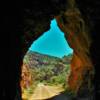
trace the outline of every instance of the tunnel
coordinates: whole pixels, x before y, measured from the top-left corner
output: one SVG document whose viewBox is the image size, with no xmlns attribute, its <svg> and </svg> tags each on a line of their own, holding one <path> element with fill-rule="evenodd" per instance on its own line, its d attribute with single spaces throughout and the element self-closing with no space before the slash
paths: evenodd
<svg viewBox="0 0 100 100">
<path fill-rule="evenodd" d="M 18 6 L 13 7 L 15 10 L 14 14 L 10 8 L 10 15 L 6 14 L 5 20 L 7 28 L 8 29 L 4 31 L 10 31 L 11 35 L 10 36 L 10 66 L 11 66 L 6 73 L 7 74 L 8 74 L 7 78 L 4 76 L 6 80 L 3 88 L 3 97 L 4 99 L 7 95 L 12 100 L 15 98 L 17 100 L 21 100 L 21 91 L 20 86 L 21 74 L 21 70 L 22 60 L 28 49 L 32 43 L 34 41 L 39 37 L 41 36 L 43 32 L 47 31 L 50 27 L 50 20 L 54 18 L 57 20 L 58 25 L 63 32 L 65 33 L 65 37 L 68 42 L 69 46 L 74 50 L 74 52 L 71 64 L 71 73 L 69 77 L 69 90 L 74 92 L 77 96 L 81 96 L 87 93 L 88 93 L 92 94 L 96 88 L 96 91 L 98 97 L 99 95 L 99 81 L 97 77 L 99 74 L 98 69 L 98 64 L 99 60 L 98 55 L 99 57 L 99 51 L 97 43 L 98 43 L 99 39 L 97 30 L 99 31 L 98 25 L 100 20 L 98 16 L 99 14 L 98 7 L 99 9 L 99 3 L 97 3 L 93 1 L 85 1 L 87 0 L 82 1 L 76 0 L 76 2 L 73 1 L 75 0 L 66 0 L 60 1 L 62 0 L 57 0 L 51 1 L 53 0 L 48 0 L 48 2 L 44 0 L 44 2 L 42 1 L 36 0 L 38 1 L 28 2 L 24 2 L 17 1 L 16 4 Z M 8 84 L 6 84 L 7 80 L 8 79 L 10 80 Z M 96 82 L 98 85 L 95 86 Z M 95 75 L 95 70 L 97 74 Z M 96 77 L 97 78 L 95 80 L 94 77 Z"/>
</svg>

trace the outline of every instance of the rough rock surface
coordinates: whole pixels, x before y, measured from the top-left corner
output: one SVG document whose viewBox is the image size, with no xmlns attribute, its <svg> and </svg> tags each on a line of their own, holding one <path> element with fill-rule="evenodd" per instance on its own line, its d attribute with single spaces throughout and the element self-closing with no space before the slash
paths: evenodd
<svg viewBox="0 0 100 100">
<path fill-rule="evenodd" d="M 0 16 L 4 16 L 3 23 L 4 21 L 3 28 L 3 32 L 5 32 L 5 34 L 4 35 L 3 33 L 1 38 L 5 38 L 5 42 L 7 40 L 6 45 L 5 43 L 3 47 L 4 49 L 3 53 L 6 50 L 4 46 L 7 45 L 8 41 L 8 37 L 9 37 L 10 41 L 9 46 L 10 44 L 9 52 L 6 51 L 8 56 L 10 57 L 10 64 L 8 67 L 9 62 L 5 63 L 5 59 L 4 54 L 2 58 L 4 61 L 3 66 L 5 66 L 3 76 L 3 81 L 4 83 L 1 89 L 3 91 L 1 95 L 2 95 L 4 100 L 7 100 L 5 99 L 6 95 L 8 100 L 14 100 L 16 96 L 16 100 L 21 100 L 20 80 L 21 72 L 21 68 L 23 57 L 27 51 L 32 42 L 37 38 L 45 31 L 49 29 L 50 20 L 56 16 L 59 16 L 61 12 L 65 12 L 66 5 L 68 0 L 34 0 L 25 2 L 18 0 L 15 2 L 17 3 L 13 2 L 10 4 L 14 3 L 13 5 L 9 6 L 10 5 L 6 2 L 3 9 L 4 13 Z M 74 68 L 80 67 L 78 66 L 76 67 L 76 62 L 80 62 L 81 68 L 80 72 L 81 70 L 82 71 L 81 75 L 82 76 L 83 71 L 86 67 L 87 70 L 87 64 L 91 65 L 90 60 L 91 59 L 92 62 L 96 72 L 95 77 L 95 82 L 91 82 L 95 84 L 95 93 L 96 91 L 98 97 L 100 97 L 100 80 L 98 76 L 100 76 L 99 64 L 100 60 L 99 59 L 100 51 L 98 43 L 100 43 L 99 35 L 100 31 L 100 28 L 97 27 L 100 26 L 100 9 L 99 11 L 100 5 L 100 0 L 76 0 L 77 7 L 78 7 L 86 24 L 90 24 L 89 25 L 90 36 L 92 37 L 92 41 L 91 46 L 87 44 L 91 44 L 86 41 L 91 39 L 86 40 L 85 36 L 82 35 L 82 33 L 77 35 L 81 35 L 83 36 L 79 36 L 74 40 L 75 44 L 78 44 L 76 46 L 80 45 L 80 49 L 82 50 L 81 47 L 83 47 L 82 56 L 80 52 L 74 47 L 73 46 L 72 39 L 69 41 L 70 47 L 74 48 L 75 53 L 72 63 L 73 61 L 72 68 L 72 72 L 73 74 L 75 70 Z M 71 86 L 72 89 L 76 89 L 77 86 L 78 88 L 78 84 L 74 86 L 71 83 L 73 81 L 70 81 Z M 89 70 L 91 70 L 91 71 L 88 72 L 92 72 L 92 68 L 88 66 Z M 6 33 L 10 33 L 10 35 L 9 36 L 5 35 Z M 88 55 L 89 56 L 90 54 L 90 58 L 89 60 L 87 56 Z M 71 80 L 75 78 L 72 74 L 72 78 Z M 87 77 L 91 77 L 88 73 Z M 37 30 L 38 28 L 42 30 Z M 86 44 L 86 45 L 83 45 L 83 43 Z M 79 59 L 74 59 L 74 58 L 78 58 Z M 84 53 L 84 49 L 86 49 L 85 51 Z M 2 80 L 2 76 L 1 74 L 1 78 Z M 86 81 L 82 80 L 85 81 L 81 83 L 83 83 Z M 82 65 L 86 64 L 85 65 L 85 66 Z M 78 76 L 78 74 L 75 75 Z M 82 79 L 84 79 L 83 76 Z M 28 23 L 31 22 L 30 24 Z"/>
<path fill-rule="evenodd" d="M 70 88 L 71 90 L 77 93 L 79 92 L 83 94 L 87 92 L 87 93 L 93 91 L 92 88 L 93 90 L 92 82 L 94 74 L 94 70 L 92 62 L 90 57 L 90 53 L 89 51 L 91 43 L 91 39 L 89 31 L 87 28 L 87 26 L 82 17 L 80 11 L 76 8 L 72 6 L 71 6 L 63 13 L 61 14 L 63 15 L 57 16 L 57 18 L 58 24 L 60 28 L 65 34 L 66 39 L 67 39 L 70 46 L 74 51 L 74 53 L 71 64 L 71 74 L 69 78 L 69 82 Z"/>
<path fill-rule="evenodd" d="M 70 88 L 73 92 L 78 93 L 78 91 L 81 91 L 82 94 L 86 93 L 86 89 L 91 92 L 93 87 L 92 88 L 92 83 L 94 71 L 90 56 L 90 51 L 89 51 L 91 44 L 92 40 L 91 42 L 90 32 L 88 28 L 88 20 L 86 23 L 81 13 L 77 7 L 74 1 L 75 0 L 68 0 L 66 6 L 64 10 L 59 12 L 59 14 L 54 16 L 53 17 L 57 19 L 58 24 L 60 28 L 65 34 L 66 39 L 67 39 L 70 46 L 74 51 L 74 55 L 72 60 L 71 69 L 71 74 L 69 78 L 69 82 Z M 30 19 L 32 18 L 27 18 L 26 16 L 25 23 L 25 31 L 28 31 L 25 33 L 32 35 L 34 36 L 33 37 L 34 39 L 40 36 L 43 31 L 48 29 L 47 28 L 48 22 L 46 25 L 45 22 L 47 20 L 43 20 L 42 19 L 41 24 L 37 21 L 36 26 L 34 26 L 34 29 L 35 30 L 31 29 L 33 27 L 28 25 L 34 25 L 35 21 L 34 23 L 35 20 Z M 27 34 L 26 37 L 24 39 L 27 47 L 28 42 L 32 39 L 28 40 L 27 39 Z M 35 33 L 33 34 L 31 32 L 31 31 Z M 85 77 L 88 77 L 86 80 Z M 28 12 L 29 14 L 29 11 L 25 11 Z M 29 16 L 31 17 L 30 14 Z M 32 37 L 32 36 L 28 36 L 31 37 Z M 28 28 L 26 27 L 30 27 Z M 23 50 L 25 50 L 24 48 Z"/>
<path fill-rule="evenodd" d="M 22 88 L 27 88 L 32 85 L 32 76 L 30 72 L 29 68 L 27 64 L 23 63 L 22 68 L 21 66 L 22 70 L 22 72 L 21 79 L 22 77 L 21 84 L 21 88 L 24 89 Z"/>
</svg>

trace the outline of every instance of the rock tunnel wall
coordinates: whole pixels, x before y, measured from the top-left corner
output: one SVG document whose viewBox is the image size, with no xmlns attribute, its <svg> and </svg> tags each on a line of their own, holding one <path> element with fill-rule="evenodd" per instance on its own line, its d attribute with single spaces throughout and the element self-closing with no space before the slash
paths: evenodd
<svg viewBox="0 0 100 100">
<path fill-rule="evenodd" d="M 72 74 L 71 74 L 69 79 L 70 89 L 76 91 L 85 91 L 84 86 L 88 87 L 87 83 L 89 84 L 92 80 L 93 79 L 91 74 L 93 71 L 93 66 L 95 67 L 96 73 L 95 78 L 96 76 L 95 82 L 91 82 L 93 83 L 98 84 L 95 86 L 96 90 L 96 92 L 100 98 L 100 93 L 98 92 L 100 89 L 100 82 L 98 77 L 96 77 L 100 75 L 98 64 L 100 51 L 98 43 L 100 42 L 99 40 L 98 31 L 100 34 L 100 29 L 97 27 L 100 26 L 100 15 L 100 9 L 99 11 L 100 1 L 95 2 L 94 0 L 76 0 L 76 3 L 78 8 L 81 13 L 84 20 L 85 24 L 88 25 L 87 21 L 91 22 L 90 23 L 90 32 L 86 29 L 85 32 L 77 32 L 81 34 L 77 34 L 76 38 L 72 39 L 69 38 L 70 35 L 67 35 L 68 31 L 70 32 L 67 28 L 67 30 L 62 28 L 65 27 L 67 22 L 64 23 L 60 22 L 59 18 L 65 20 L 61 16 L 63 13 L 65 17 L 66 15 L 65 12 L 67 8 L 66 5 L 68 3 L 67 0 L 48 0 L 48 2 L 44 0 L 38 1 L 40 0 L 34 0 L 31 2 L 24 2 L 24 3 L 18 0 L 17 0 L 16 5 L 14 2 L 14 5 L 10 7 L 12 8 L 5 9 L 4 20 L 4 29 L 5 33 L 10 33 L 10 53 L 8 52 L 10 59 L 10 67 L 6 67 L 9 65 L 6 65 L 5 70 L 6 68 L 5 74 L 3 78 L 5 79 L 4 83 L 2 87 L 3 92 L 2 93 L 4 100 L 6 100 L 5 98 L 7 95 L 7 99 L 12 100 L 21 100 L 20 82 L 21 78 L 21 67 L 23 59 L 24 56 L 33 41 L 37 39 L 44 32 L 48 30 L 49 29 L 50 21 L 51 19 L 56 18 L 59 26 L 65 34 L 71 48 L 74 48 L 74 56 L 73 56 L 71 68 L 72 68 Z M 81 82 L 76 79 L 80 79 L 81 77 L 82 81 Z M 88 37 L 89 33 L 90 33 L 89 39 L 85 38 Z M 75 33 L 75 31 L 74 30 L 71 34 Z M 92 67 L 91 62 L 92 60 L 93 65 Z M 5 57 L 1 57 L 4 58 L 4 63 L 5 61 Z M 92 37 L 92 42 L 90 37 L 90 36 Z M 80 85 L 77 85 L 78 81 Z M 4 33 L 4 38 L 6 38 Z M 6 6 L 7 8 L 8 2 Z M 67 20 L 66 17 L 64 18 Z M 2 64 L 5 65 L 5 63 Z M 2 80 L 2 75 L 1 78 Z"/>
<path fill-rule="evenodd" d="M 90 53 L 89 49 L 91 45 L 91 39 L 89 31 L 88 26 L 85 22 L 79 10 L 76 6 L 74 0 L 68 0 L 65 11 L 60 12 L 59 15 L 56 15 L 51 18 L 56 18 L 57 21 L 60 28 L 65 34 L 65 36 L 70 46 L 74 51 L 74 52 L 71 64 L 71 74 L 69 78 L 69 89 L 75 93 L 77 94 L 79 92 L 81 94 L 88 92 L 92 92 L 93 87 L 92 82 L 94 74 L 93 66 L 90 57 Z M 48 24 L 46 20 L 41 20 L 41 23 L 37 21 L 37 23 L 33 22 L 35 21 L 31 19 L 28 19 L 26 20 L 26 24 L 28 20 L 28 25 L 26 26 L 28 31 L 25 31 L 23 39 L 23 48 L 27 48 L 25 46 L 29 47 L 28 46 L 28 43 L 30 46 L 31 42 L 32 42 L 40 36 L 45 31 L 50 28 L 49 27 L 50 23 L 49 22 Z M 34 28 L 34 33 L 32 32 L 31 34 L 32 29 L 28 30 L 28 29 L 29 26 L 33 27 L 31 26 L 32 24 Z M 26 52 L 26 49 L 23 49 L 23 54 L 27 53 Z M 35 23 L 36 26 L 34 26 Z"/>
<path fill-rule="evenodd" d="M 74 51 L 74 52 L 71 64 L 71 74 L 69 78 L 69 85 L 70 89 L 73 89 L 71 90 L 77 93 L 80 92 L 81 95 L 81 92 L 87 93 L 94 90 L 93 89 L 92 80 L 94 79 L 93 75 L 94 77 L 94 70 L 92 62 L 90 56 L 90 52 L 89 50 L 91 45 L 92 39 L 91 39 L 88 27 L 82 17 L 80 11 L 74 6 L 76 5 L 70 5 L 68 9 L 63 13 L 59 16 L 56 17 L 59 26 L 65 34 L 66 39 L 67 39 L 70 46 Z"/>
<path fill-rule="evenodd" d="M 91 93 L 93 91 L 93 87 L 92 82 L 94 74 L 93 66 L 90 57 L 90 53 L 89 49 L 91 45 L 91 39 L 89 31 L 88 26 L 85 22 L 78 8 L 76 7 L 75 2 L 74 0 L 68 0 L 67 5 L 65 6 L 67 6 L 65 10 L 60 12 L 59 15 L 52 16 L 52 18 L 56 18 L 57 21 L 60 28 L 65 34 L 65 36 L 70 46 L 74 51 L 74 52 L 71 64 L 71 74 L 69 78 L 69 89 L 75 93 L 78 94 L 78 93 L 83 94 L 87 92 L 87 93 Z M 23 48 L 27 48 L 28 46 L 29 45 L 36 39 L 44 32 L 48 30 L 49 29 L 50 21 L 47 24 L 47 20 L 41 20 L 41 24 L 40 21 L 35 22 L 34 19 L 29 18 L 27 19 L 26 17 L 25 23 L 28 31 L 25 31 L 23 39 Z M 33 32 L 30 28 L 32 24 L 34 28 L 34 34 Z M 25 49 L 23 49 L 23 54 L 25 54 L 27 50 Z M 35 27 L 34 25 L 35 23 Z M 29 31 L 28 29 L 29 27 Z M 29 24 L 26 24 L 27 23 Z"/>
</svg>

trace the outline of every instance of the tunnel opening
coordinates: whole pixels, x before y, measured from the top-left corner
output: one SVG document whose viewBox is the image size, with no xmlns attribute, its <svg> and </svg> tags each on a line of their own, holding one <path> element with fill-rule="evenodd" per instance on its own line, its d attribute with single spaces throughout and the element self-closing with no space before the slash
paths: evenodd
<svg viewBox="0 0 100 100">
<path fill-rule="evenodd" d="M 34 97 L 33 95 L 35 94 L 36 90 L 35 88 L 39 86 L 37 85 L 40 84 L 50 86 L 57 86 L 61 88 L 56 91 L 59 92 L 66 92 L 68 88 L 68 78 L 70 74 L 71 70 L 70 65 L 71 67 L 71 62 L 73 54 L 73 50 L 68 44 L 64 34 L 60 29 L 57 24 L 56 19 L 52 19 L 54 20 L 51 20 L 50 29 L 46 32 L 44 32 L 42 36 L 40 36 L 37 40 L 33 41 L 32 45 L 31 45 L 26 54 L 24 57 L 23 61 L 22 70 L 22 76 L 21 74 L 22 79 L 20 83 L 21 83 L 22 95 L 22 99 L 25 100 L 30 100 L 34 98 L 34 99 L 38 98 L 37 100 L 41 97 L 38 96 L 43 94 L 42 93 L 45 93 L 45 89 L 41 94 L 38 94 L 42 91 L 40 90 L 38 90 L 38 92 L 37 96 Z M 54 88 L 54 90 L 49 91 L 53 93 L 53 92 L 57 89 Z M 47 96 L 49 97 L 45 97 L 45 100 L 46 100 L 51 97 Z M 50 96 L 52 97 L 57 95 L 57 92 L 56 94 L 54 93 L 56 95 Z M 43 99 L 42 96 L 41 99 Z"/>
<path fill-rule="evenodd" d="M 38 32 L 34 29 L 37 27 L 38 29 L 38 24 L 43 26 L 43 23 L 49 23 L 50 18 L 51 20 L 51 15 L 52 17 L 57 16 L 61 16 L 59 15 L 65 16 L 64 23 L 58 24 L 61 25 L 62 28 L 61 28 L 63 31 L 63 27 L 62 26 L 68 26 L 72 20 L 70 20 L 70 19 L 66 21 L 69 17 L 61 14 L 63 12 L 59 6 L 59 5 L 54 4 L 56 8 L 53 8 L 48 2 L 47 6 L 45 6 L 43 5 L 47 5 L 43 3 L 45 2 L 41 2 L 40 5 L 33 6 L 32 5 L 30 9 L 30 4 L 36 4 L 35 1 L 39 2 L 41 1 L 33 0 L 33 3 L 29 2 L 30 3 L 26 2 L 27 8 L 22 8 L 23 2 L 16 2 L 18 6 L 13 6 L 12 8 L 16 9 L 14 15 L 12 9 L 8 10 L 12 13 L 8 13 L 11 15 L 4 15 L 5 17 L 5 23 L 7 22 L 6 28 L 4 24 L 4 31 L 11 33 L 10 37 L 11 41 L 11 55 L 8 51 L 8 53 L 11 58 L 11 63 L 9 68 L 8 66 L 8 70 L 5 70 L 6 72 L 3 78 L 7 80 L 5 81 L 4 82 L 4 86 L 2 86 L 3 93 L 2 94 L 2 95 L 4 99 L 7 95 L 7 99 L 9 98 L 13 100 L 16 98 L 16 100 L 21 100 L 20 95 L 21 93 L 19 84 L 21 72 L 20 74 L 20 69 L 22 62 L 23 57 L 25 54 L 27 50 L 29 45 L 31 44 L 31 40 L 33 39 L 35 40 L 40 34 L 47 30 L 49 24 L 45 24 L 45 26 Z M 90 82 L 94 87 L 94 82 L 95 84 L 95 93 L 97 93 L 99 98 L 100 95 L 99 88 L 99 69 L 98 65 L 99 61 L 98 56 L 100 51 L 98 47 L 99 47 L 98 42 L 99 44 L 99 39 L 98 32 L 100 29 L 98 28 L 99 24 L 99 17 L 98 19 L 99 11 L 99 5 L 100 3 L 87 1 L 87 0 L 84 1 L 76 0 L 77 7 L 81 13 L 82 14 L 81 18 L 84 17 L 84 21 L 86 26 L 88 24 L 88 20 L 91 24 L 88 28 L 91 32 L 83 31 L 85 30 L 79 31 L 72 31 L 78 33 L 74 38 L 70 39 L 74 41 L 70 42 L 68 39 L 68 41 L 70 45 L 75 45 L 75 47 L 73 47 L 74 51 L 74 55 L 71 69 L 72 69 L 70 80 L 70 82 L 69 82 L 71 90 L 75 91 L 78 90 L 77 95 L 79 93 L 87 94 L 87 92 L 83 90 L 85 89 L 91 90 L 90 86 Z M 29 35 L 34 36 L 29 39 L 26 39 L 25 34 L 26 31 L 27 33 L 27 30 L 33 32 L 32 34 L 29 33 L 27 34 Z M 56 12 L 57 7 L 60 10 L 59 13 L 54 14 L 50 13 L 53 11 Z M 23 19 L 23 15 L 22 12 L 25 12 L 22 10 L 27 10 L 27 13 L 24 14 L 25 17 Z M 92 74 L 92 75 L 90 74 L 94 71 L 96 71 L 96 75 Z M 37 37 L 33 37 L 35 36 L 33 33 L 35 32 L 37 36 Z M 88 38 L 88 33 L 90 33 L 90 38 Z M 20 26 L 23 26 L 23 22 L 25 26 L 20 28 Z M 84 30 L 83 24 L 83 22 L 81 26 Z M 91 66 L 89 62 L 94 63 Z M 61 1 L 62 8 L 64 8 Z M 6 64 L 4 58 L 4 65 Z M 93 80 L 93 78 L 94 77 L 97 79 Z M 42 4 L 43 6 L 42 8 L 40 7 Z M 74 18 L 77 17 L 77 15 L 75 15 Z M 66 33 L 65 29 L 63 32 Z M 83 95 L 83 100 L 85 100 L 84 97 Z M 48 10 L 47 7 L 51 9 Z M 29 29 L 25 30 L 27 27 Z M 92 45 L 90 42 L 92 40 Z M 81 60 L 81 63 L 79 63 L 80 61 L 78 60 Z M 23 50 L 23 46 L 24 48 L 24 53 Z M 69 15 L 72 14 L 71 12 Z M 24 23 L 23 21 L 20 20 L 24 20 Z M 69 35 L 65 36 L 68 37 Z M 78 48 L 81 47 L 82 49 Z M 66 3 L 63 4 L 66 5 Z M 44 10 L 41 9 L 45 8 L 44 9 Z M 66 12 L 65 10 L 64 14 Z M 7 67 L 6 65 L 5 69 Z M 77 97 L 76 100 L 78 100 Z M 55 0 L 58 1 L 60 0 Z M 38 8 L 40 9 L 35 9 Z M 27 22 L 25 21 L 28 20 Z M 77 43 L 75 42 L 78 41 Z M 5 77 L 7 76 L 8 78 Z M 70 1 L 72 0 L 68 0 Z M 20 3 L 20 7 L 19 5 Z M 45 10 L 46 8 L 46 12 Z M 96 9 L 96 13 L 95 11 Z"/>
</svg>

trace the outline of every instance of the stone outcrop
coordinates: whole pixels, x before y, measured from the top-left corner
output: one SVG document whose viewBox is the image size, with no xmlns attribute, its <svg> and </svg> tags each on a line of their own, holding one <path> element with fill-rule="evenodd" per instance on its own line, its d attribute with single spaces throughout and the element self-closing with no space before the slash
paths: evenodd
<svg viewBox="0 0 100 100">
<path fill-rule="evenodd" d="M 23 63 L 22 67 L 20 68 L 22 68 L 22 72 L 21 77 L 22 78 L 20 84 L 21 82 L 21 87 L 22 89 L 26 89 L 30 87 L 32 84 L 32 78 L 31 74 L 29 70 L 30 70 L 27 64 Z"/>
</svg>

